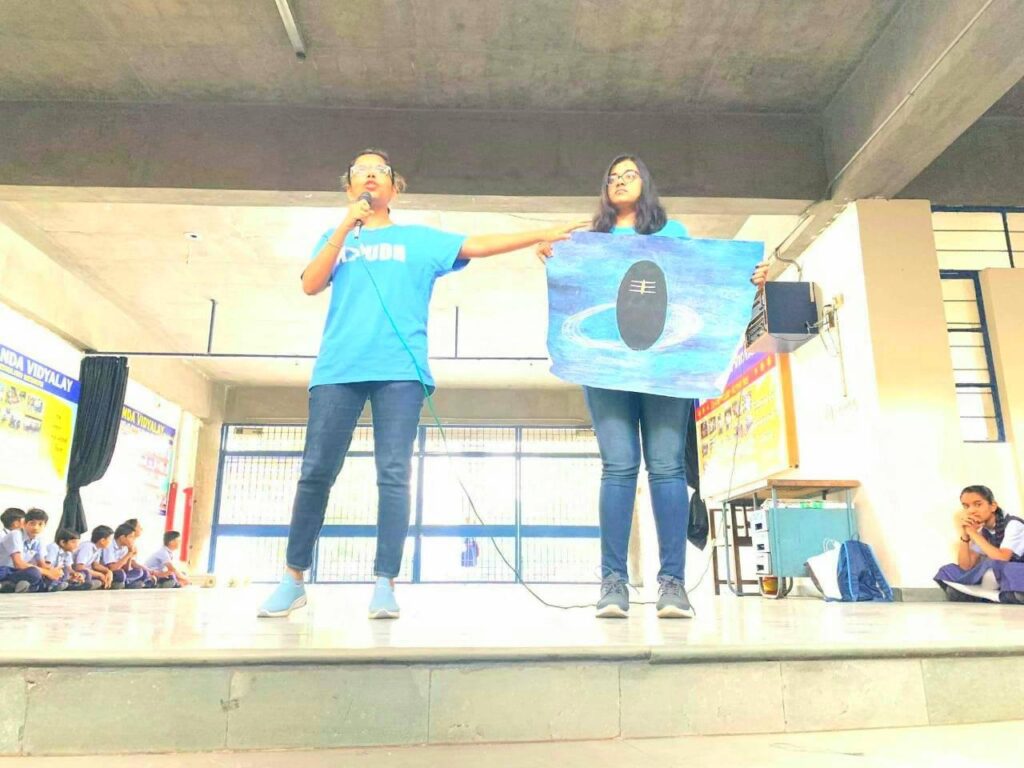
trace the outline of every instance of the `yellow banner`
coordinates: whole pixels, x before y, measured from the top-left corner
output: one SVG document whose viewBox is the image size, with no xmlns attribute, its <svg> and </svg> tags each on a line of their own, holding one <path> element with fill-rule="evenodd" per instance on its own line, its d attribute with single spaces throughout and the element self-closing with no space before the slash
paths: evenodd
<svg viewBox="0 0 1024 768">
<path fill-rule="evenodd" d="M 722 397 L 700 404 L 696 414 L 700 458 L 701 492 L 704 498 L 725 498 L 738 488 L 768 478 L 797 464 L 795 428 L 792 418 L 792 392 L 787 355 L 773 354 L 752 358 L 734 373 Z"/>
<path fill-rule="evenodd" d="M 6 375 L 0 374 L 0 467 L 0 483 L 16 487 L 46 490 L 62 487 L 65 483 L 74 425 L 76 405 L 66 400 Z"/>
</svg>

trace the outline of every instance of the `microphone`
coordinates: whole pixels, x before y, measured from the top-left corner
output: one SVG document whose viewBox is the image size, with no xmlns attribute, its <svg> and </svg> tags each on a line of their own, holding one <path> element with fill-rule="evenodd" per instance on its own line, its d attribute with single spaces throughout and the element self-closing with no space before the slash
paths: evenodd
<svg viewBox="0 0 1024 768">
<path fill-rule="evenodd" d="M 355 225 L 354 238 L 359 239 L 363 226 L 363 222 L 361 219 L 356 221 Z M 368 192 L 363 192 L 358 198 L 359 201 L 364 201 L 368 204 L 372 204 L 372 195 Z"/>
</svg>

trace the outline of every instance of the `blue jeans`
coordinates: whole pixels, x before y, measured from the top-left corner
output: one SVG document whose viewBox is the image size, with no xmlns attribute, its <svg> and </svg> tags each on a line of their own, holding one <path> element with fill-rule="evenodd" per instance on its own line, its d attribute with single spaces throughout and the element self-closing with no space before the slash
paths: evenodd
<svg viewBox="0 0 1024 768">
<path fill-rule="evenodd" d="M 627 555 L 641 454 L 647 467 L 651 499 L 659 543 L 660 563 L 659 577 L 683 579 L 689 512 L 689 501 L 684 459 L 686 436 L 693 410 L 693 400 L 639 393 L 584 387 L 585 399 L 592 418 L 602 460 L 602 472 L 599 505 L 602 559 L 602 576 L 616 575 L 627 579 Z"/>
<path fill-rule="evenodd" d="M 411 462 L 424 396 L 424 388 L 417 380 L 320 385 L 312 388 L 309 397 L 309 417 L 301 471 L 293 507 L 287 550 L 287 566 L 303 572 L 312 566 L 313 549 L 323 524 L 330 491 L 343 464 L 360 414 L 367 400 L 371 403 L 378 492 L 377 544 L 374 575 L 394 579 L 400 571 L 404 546 L 409 527 Z"/>
</svg>

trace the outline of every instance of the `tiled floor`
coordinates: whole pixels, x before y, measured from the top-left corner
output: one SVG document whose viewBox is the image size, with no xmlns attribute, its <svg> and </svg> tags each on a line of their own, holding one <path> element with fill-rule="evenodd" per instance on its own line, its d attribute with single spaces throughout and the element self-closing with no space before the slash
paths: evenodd
<svg viewBox="0 0 1024 768">
<path fill-rule="evenodd" d="M 310 751 L 32 758 L 0 758 L 0 768 L 279 768 L 324 768 L 344 765 L 348 768 L 475 768 L 488 765 L 504 768 L 591 768 L 600 764 L 626 768 L 714 766 L 718 768 L 846 768 L 909 768 L 922 765 L 928 768 L 982 768 L 1013 763 L 1012 745 L 1024 735 L 1024 722 L 1009 722 L 978 725 L 786 735 L 697 737 L 667 739 L 564 742 L 545 744 L 441 746 Z"/>
<path fill-rule="evenodd" d="M 310 606 L 285 619 L 256 619 L 255 612 L 268 587 L 146 592 L 0 596 L 0 664 L 46 664 L 102 662 L 227 662 L 309 660 L 466 660 L 500 658 L 802 658 L 824 656 L 873 656 L 961 652 L 1020 653 L 1024 650 L 1024 607 L 938 603 L 836 604 L 803 597 L 774 601 L 757 598 L 714 597 L 697 606 L 698 616 L 690 621 L 658 621 L 651 606 L 634 606 L 629 620 L 596 620 L 590 610 L 555 610 L 538 605 L 520 586 L 425 586 L 400 587 L 403 618 L 392 622 L 368 621 L 365 612 L 369 586 L 322 586 L 310 588 Z M 595 588 L 538 588 L 548 600 L 566 603 L 593 601 Z"/>
</svg>

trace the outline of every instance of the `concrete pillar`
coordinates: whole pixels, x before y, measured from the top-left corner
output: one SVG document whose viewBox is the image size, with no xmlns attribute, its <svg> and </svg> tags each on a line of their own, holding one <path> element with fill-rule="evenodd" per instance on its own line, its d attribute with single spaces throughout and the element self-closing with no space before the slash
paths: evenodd
<svg viewBox="0 0 1024 768">
<path fill-rule="evenodd" d="M 1024 318 L 1024 269 L 988 269 L 981 272 L 981 286 L 990 341 L 992 348 L 997 386 L 999 392 L 1006 437 L 1012 457 L 1013 473 L 1017 482 L 1017 490 L 1000 487 L 993 488 L 999 502 L 1013 514 L 1020 515 L 1024 508 L 1024 495 L 1021 491 L 1021 479 L 1024 475 L 1024 336 L 1019 332 Z"/>
<path fill-rule="evenodd" d="M 188 555 L 188 563 L 194 572 L 206 572 L 208 568 L 220 453 L 222 427 L 224 423 L 223 410 L 224 404 L 223 389 L 218 387 L 218 395 L 213 404 L 211 418 L 203 420 L 200 426 L 197 444 L 191 529 L 191 538 Z"/>
<path fill-rule="evenodd" d="M 958 491 L 970 478 L 963 477 L 960 461 L 963 449 L 929 202 L 868 200 L 856 203 L 877 401 L 876 420 L 871 429 L 871 456 L 867 481 L 874 513 L 863 521 L 868 540 L 880 551 L 894 586 L 929 587 L 935 570 L 945 559 L 953 536 L 952 517 L 957 505 Z"/>
</svg>

